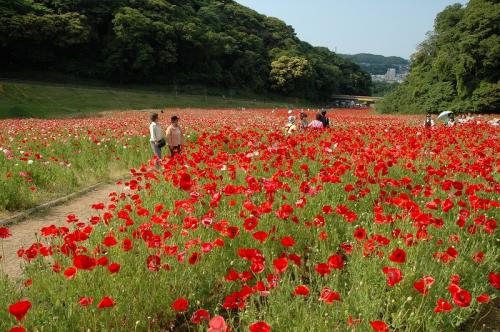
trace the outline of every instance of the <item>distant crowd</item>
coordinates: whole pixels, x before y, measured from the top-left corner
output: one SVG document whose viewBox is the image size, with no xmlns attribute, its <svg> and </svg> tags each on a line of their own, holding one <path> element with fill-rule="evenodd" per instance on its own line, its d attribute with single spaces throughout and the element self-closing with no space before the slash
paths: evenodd
<svg viewBox="0 0 500 332">
<path fill-rule="evenodd" d="M 444 121 L 444 126 L 452 127 L 457 125 L 468 124 L 488 124 L 494 126 L 500 126 L 500 118 L 495 118 L 491 120 L 485 120 L 482 115 L 474 116 L 470 113 L 464 114 L 460 114 L 457 116 L 452 112 L 443 112 L 436 118 Z M 428 113 L 424 122 L 424 126 L 428 128 L 434 127 L 436 125 L 431 113 Z"/>
<path fill-rule="evenodd" d="M 315 115 L 315 119 L 310 122 L 307 120 L 308 115 L 304 112 L 300 112 L 298 123 L 297 121 L 297 117 L 293 115 L 289 115 L 287 124 L 285 126 L 285 135 L 291 135 L 295 133 L 304 131 L 309 128 L 315 129 L 328 128 L 330 127 L 330 121 L 326 114 L 328 113 L 323 110 Z M 288 114 L 292 113 L 291 109 Z"/>
</svg>

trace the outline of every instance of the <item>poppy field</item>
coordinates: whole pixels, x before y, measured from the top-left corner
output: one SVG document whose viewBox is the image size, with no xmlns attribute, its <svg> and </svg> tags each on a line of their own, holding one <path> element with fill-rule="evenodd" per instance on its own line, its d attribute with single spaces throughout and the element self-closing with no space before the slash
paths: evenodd
<svg viewBox="0 0 500 332">
<path fill-rule="evenodd" d="M 64 227 L 48 225 L 39 231 L 39 241 L 17 251 L 25 272 L 20 280 L 0 278 L 0 330 L 22 331 L 280 331 L 455 331 L 498 297 L 500 277 L 497 222 L 499 215 L 499 129 L 488 125 L 467 125 L 426 130 L 418 118 L 376 115 L 369 110 L 333 110 L 328 113 L 332 127 L 284 136 L 283 127 L 288 115 L 286 111 L 256 110 L 238 111 L 180 110 L 181 125 L 188 139 L 181 155 L 163 158 L 160 171 L 155 170 L 148 141 L 148 113 L 132 112 L 83 121 L 79 130 L 87 145 L 75 147 L 73 120 L 54 120 L 49 140 L 58 148 L 84 152 L 72 155 L 82 168 L 70 171 L 58 162 L 50 163 L 56 178 L 92 170 L 95 165 L 105 168 L 117 161 L 130 168 L 131 179 L 123 182 L 120 191 L 109 193 L 109 201 L 93 203 L 94 216 L 87 221 L 70 214 Z M 16 125 L 39 136 L 41 119 L 0 122 L 2 138 Z M 0 157 L 0 170 L 17 174 L 13 160 Z M 8 228 L 0 228 L 0 242 L 11 234 Z M 28 186 L 23 177 L 17 187 Z M 29 178 L 39 181 L 33 170 Z M 37 152 L 34 144 L 28 157 Z M 89 139 L 95 135 L 101 144 Z"/>
</svg>

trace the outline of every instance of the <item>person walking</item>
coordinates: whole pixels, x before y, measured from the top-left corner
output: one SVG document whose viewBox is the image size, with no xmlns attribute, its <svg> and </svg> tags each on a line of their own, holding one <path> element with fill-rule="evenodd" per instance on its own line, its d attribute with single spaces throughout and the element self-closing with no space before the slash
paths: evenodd
<svg viewBox="0 0 500 332">
<path fill-rule="evenodd" d="M 157 168 L 159 168 L 162 156 L 161 149 L 163 147 L 166 145 L 162 128 L 158 124 L 159 117 L 157 113 L 152 113 L 150 117 L 151 123 L 149 127 L 150 131 L 150 143 L 154 153 L 155 157 L 155 164 Z"/>
<path fill-rule="evenodd" d="M 317 129 L 324 128 L 324 126 L 322 120 L 322 116 L 319 112 L 317 115 L 316 113 L 316 119 L 312 121 L 308 124 L 308 128 L 313 128 Z"/>
<path fill-rule="evenodd" d="M 177 154 L 181 153 L 181 148 L 184 142 L 184 137 L 181 129 L 179 125 L 179 117 L 175 115 L 171 117 L 171 125 L 167 128 L 166 135 L 166 143 L 168 144 L 170 152 L 172 157 Z"/>
</svg>

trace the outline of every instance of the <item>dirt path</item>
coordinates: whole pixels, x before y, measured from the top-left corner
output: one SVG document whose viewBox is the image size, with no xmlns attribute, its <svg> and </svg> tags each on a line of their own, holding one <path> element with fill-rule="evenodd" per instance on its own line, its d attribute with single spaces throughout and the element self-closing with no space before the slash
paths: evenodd
<svg viewBox="0 0 500 332">
<path fill-rule="evenodd" d="M 87 221 L 93 215 L 95 215 L 95 211 L 91 209 L 91 205 L 95 203 L 109 201 L 108 194 L 114 191 L 121 192 L 123 188 L 115 184 L 104 184 L 89 192 L 62 205 L 51 208 L 39 215 L 34 215 L 19 223 L 9 226 L 11 237 L 4 240 L 3 247 L 4 249 L 2 261 L 6 274 L 11 278 L 16 278 L 21 276 L 22 270 L 22 261 L 17 255 L 17 250 L 22 247 L 26 248 L 36 241 L 36 234 L 39 234 L 42 227 L 53 225 L 60 226 L 67 225 L 66 220 L 67 215 L 74 214 L 82 221 Z"/>
</svg>

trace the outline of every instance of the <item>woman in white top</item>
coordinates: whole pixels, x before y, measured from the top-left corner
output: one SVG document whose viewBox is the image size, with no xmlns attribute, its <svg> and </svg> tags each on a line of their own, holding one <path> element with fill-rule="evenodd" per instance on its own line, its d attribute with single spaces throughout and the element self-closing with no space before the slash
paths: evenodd
<svg viewBox="0 0 500 332">
<path fill-rule="evenodd" d="M 175 116 L 171 116 L 171 125 L 167 128 L 166 135 L 166 143 L 168 144 L 172 158 L 175 154 L 179 154 L 181 152 L 181 148 L 184 142 L 184 139 L 182 131 L 179 125 L 179 117 Z"/>
<path fill-rule="evenodd" d="M 150 129 L 150 143 L 152 147 L 155 157 L 155 163 L 158 168 L 162 157 L 161 154 L 161 149 L 164 145 L 164 136 L 162 128 L 158 124 L 158 113 L 153 113 L 150 118 L 151 122 L 149 129 Z"/>
</svg>

